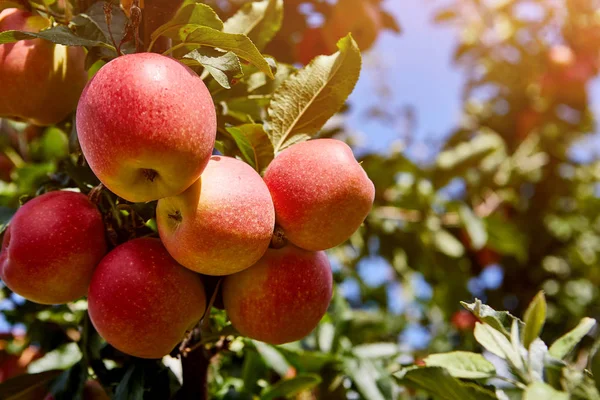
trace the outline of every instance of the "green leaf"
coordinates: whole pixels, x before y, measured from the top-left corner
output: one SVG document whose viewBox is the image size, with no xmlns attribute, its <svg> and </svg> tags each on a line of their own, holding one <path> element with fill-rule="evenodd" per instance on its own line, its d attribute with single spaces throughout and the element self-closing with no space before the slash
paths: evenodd
<svg viewBox="0 0 600 400">
<path fill-rule="evenodd" d="M 81 394 L 85 383 L 88 377 L 88 370 L 80 363 L 76 363 L 70 368 L 62 372 L 58 378 L 53 381 L 50 387 L 50 392 L 55 400 L 83 400 Z"/>
<path fill-rule="evenodd" d="M 523 330 L 522 339 L 525 348 L 529 348 L 530 344 L 540 335 L 546 319 L 546 313 L 547 307 L 544 294 L 541 290 L 529 305 L 524 314 L 524 320 L 525 326 Z"/>
<path fill-rule="evenodd" d="M 46 371 L 59 369 L 62 370 L 69 368 L 78 362 L 82 357 L 81 351 L 76 343 L 70 342 L 46 354 L 41 358 L 30 363 L 27 369 L 29 373 L 37 373 Z"/>
<path fill-rule="evenodd" d="M 487 241 L 487 232 L 483 221 L 475 215 L 471 208 L 464 204 L 459 207 L 458 212 L 464 226 L 470 238 L 472 248 L 475 250 L 481 250 Z"/>
<path fill-rule="evenodd" d="M 356 357 L 364 359 L 374 359 L 395 357 L 399 354 L 400 350 L 397 344 L 393 343 L 371 343 L 367 344 L 364 344 L 353 347 L 352 352 Z"/>
<path fill-rule="evenodd" d="M 523 394 L 523 400 L 538 400 L 542 399 L 563 400 L 569 400 L 569 394 L 567 393 L 555 390 L 552 386 L 542 382 L 535 382 L 527 387 Z"/>
<path fill-rule="evenodd" d="M 233 52 L 239 57 L 253 64 L 263 72 L 270 78 L 273 79 L 274 75 L 266 59 L 247 36 L 240 34 L 230 34 L 205 26 L 194 26 L 180 35 L 180 39 L 182 43 L 171 48 L 169 51 L 173 51 L 179 47 L 184 47 L 192 50 L 202 46 L 205 46 Z"/>
<path fill-rule="evenodd" d="M 283 0 L 262 0 L 264 1 L 250 2 L 243 5 L 240 10 L 226 21 L 224 25 L 223 31 L 229 33 L 245 34 L 250 38 L 259 50 L 262 50 L 271 40 L 280 29 L 283 19 Z"/>
<path fill-rule="evenodd" d="M 564 359 L 577 345 L 591 330 L 596 324 L 596 320 L 588 317 L 582 319 L 578 325 L 572 330 L 555 341 L 550 347 L 549 351 L 550 355 L 558 359 Z"/>
<path fill-rule="evenodd" d="M 527 354 L 527 363 L 529 374 L 534 382 L 535 380 L 544 381 L 544 369 L 546 365 L 545 363 L 548 353 L 548 349 L 545 343 L 539 338 L 535 338 L 529 346 Z"/>
<path fill-rule="evenodd" d="M 520 326 L 522 326 L 522 322 L 517 318 L 505 311 L 497 311 L 490 307 L 484 304 L 477 298 L 474 303 L 469 304 L 464 302 L 460 302 L 466 309 L 470 311 L 481 321 L 489 325 L 495 329 L 501 332 L 508 337 L 513 321 L 516 319 Z"/>
<path fill-rule="evenodd" d="M 363 398 L 371 400 L 385 400 L 385 396 L 381 392 L 376 383 L 380 374 L 370 360 L 355 360 L 348 360 L 344 363 L 345 369 L 361 394 L 362 394 Z"/>
<path fill-rule="evenodd" d="M 256 351 L 250 350 L 244 353 L 244 359 L 241 376 L 244 384 L 244 389 L 253 393 L 256 389 L 258 380 L 264 375 L 266 368 L 265 364 L 261 356 L 256 352 Z"/>
<path fill-rule="evenodd" d="M 504 142 L 502 138 L 494 133 L 480 133 L 468 141 L 460 143 L 454 147 L 443 151 L 438 155 L 434 172 L 436 187 L 441 187 L 448 183 L 453 177 L 464 175 L 469 169 L 478 167 L 484 159 L 496 151 L 504 147 Z"/>
<path fill-rule="evenodd" d="M 340 358 L 335 354 L 316 351 L 308 351 L 300 349 L 292 349 L 281 347 L 277 348 L 284 356 L 287 361 L 299 371 L 313 372 L 318 373 L 327 365 L 337 364 L 341 362 Z"/>
<path fill-rule="evenodd" d="M 480 379 L 494 376 L 496 371 L 494 365 L 487 360 L 480 354 L 462 351 L 457 351 L 446 353 L 430 355 L 424 359 L 426 366 L 431 367 L 442 367 L 446 369 L 450 375 L 456 378 L 471 379 Z"/>
<path fill-rule="evenodd" d="M 84 13 L 79 14 L 72 18 L 73 31 L 80 37 L 106 43 L 112 47 L 113 42 L 112 38 L 118 45 L 125 35 L 125 29 L 127 22 L 127 18 L 124 12 L 118 7 L 111 7 L 111 19 L 110 32 L 107 22 L 104 7 L 104 2 L 96 2 L 89 7 Z M 125 52 L 131 52 L 136 51 L 132 42 Z"/>
<path fill-rule="evenodd" d="M 262 342 L 253 340 L 252 342 L 259 353 L 265 361 L 268 366 L 269 366 L 276 372 L 281 376 L 285 376 L 287 374 L 291 367 L 290 365 L 279 351 L 275 347 Z"/>
<path fill-rule="evenodd" d="M 478 343 L 482 345 L 485 349 L 499 357 L 508 360 L 516 369 L 523 369 L 523 361 L 520 354 L 515 349 L 512 344 L 505 335 L 488 325 L 477 322 L 474 331 L 474 336 Z"/>
<path fill-rule="evenodd" d="M 64 371 L 58 370 L 54 370 L 35 374 L 24 374 L 8 380 L 0 384 L 0 398 L 4 400 L 39 400 L 40 393 L 44 393 L 44 388 L 48 387 L 51 381 L 60 375 Z"/>
<path fill-rule="evenodd" d="M 357 45 L 352 36 L 348 35 L 337 43 L 339 51 L 332 56 L 320 56 L 316 58 L 307 66 L 283 82 L 273 95 L 269 108 L 270 126 L 268 131 L 276 153 L 297 142 L 305 140 L 317 133 L 327 121 L 333 115 L 341 108 L 352 91 L 360 75 L 361 63 L 361 56 Z"/>
<path fill-rule="evenodd" d="M 217 50 L 209 48 L 199 48 L 187 54 L 182 61 L 189 66 L 188 60 L 192 60 L 201 65 L 207 70 L 220 85 L 227 89 L 231 89 L 231 82 L 234 77 L 242 74 L 242 68 L 238 57 L 232 52 L 221 52 Z"/>
<path fill-rule="evenodd" d="M 47 40 L 54 43 L 69 46 L 83 46 L 90 47 L 101 46 L 113 50 L 115 50 L 113 46 L 103 42 L 96 40 L 89 39 L 77 36 L 68 27 L 61 25 L 37 33 L 12 30 L 5 31 L 0 33 L 0 44 L 13 43 L 22 40 L 29 40 L 39 38 Z"/>
<path fill-rule="evenodd" d="M 570 398 L 576 400 L 600 400 L 600 393 L 596 388 L 595 384 L 588 371 L 583 371 L 571 366 L 568 366 L 562 369 L 562 375 L 563 389 L 570 394 Z"/>
<path fill-rule="evenodd" d="M 289 398 L 298 394 L 303 391 L 311 389 L 316 386 L 321 382 L 321 378 L 315 374 L 302 374 L 290 379 L 281 380 L 264 390 L 260 398 L 262 400 L 268 400 L 285 397 L 285 398 Z"/>
<path fill-rule="evenodd" d="M 263 171 L 274 158 L 274 153 L 272 145 L 262 125 L 258 124 L 247 124 L 239 126 L 226 128 L 233 138 L 246 161 L 259 173 Z"/>
<path fill-rule="evenodd" d="M 118 385 L 115 390 L 114 400 L 143 400 L 144 396 L 144 368 L 134 363 L 129 366 L 121 381 Z"/>
<path fill-rule="evenodd" d="M 394 375 L 400 383 L 426 392 L 441 400 L 487 400 L 496 399 L 495 394 L 483 387 L 461 382 L 459 379 L 452 377 L 446 369 L 439 367 L 426 367 L 422 368 L 410 367 L 402 370 Z"/>
<path fill-rule="evenodd" d="M 437 250 L 446 255 L 450 257 L 457 258 L 463 256 L 464 252 L 464 247 L 460 241 L 447 231 L 441 228 L 437 230 L 432 232 L 433 238 L 433 242 Z"/>
<path fill-rule="evenodd" d="M 488 235 L 488 246 L 499 253 L 505 255 L 512 255 L 522 262 L 526 260 L 528 255 L 528 238 L 518 226 L 512 222 L 497 216 L 492 215 L 485 218 L 484 221 Z"/>
<path fill-rule="evenodd" d="M 187 36 L 188 32 L 200 26 L 212 28 L 221 31 L 223 28 L 223 23 L 216 13 L 210 6 L 200 3 L 184 3 L 177 11 L 172 19 L 155 30 L 151 35 L 152 42 L 150 48 L 159 36 L 166 36 L 175 39 L 180 39 Z"/>
<path fill-rule="evenodd" d="M 32 156 L 36 159 L 41 159 L 45 161 L 50 161 L 64 158 L 69 155 L 69 139 L 66 133 L 58 127 L 49 127 L 44 132 L 41 138 L 33 140 L 30 145 L 30 149 Z"/>
</svg>

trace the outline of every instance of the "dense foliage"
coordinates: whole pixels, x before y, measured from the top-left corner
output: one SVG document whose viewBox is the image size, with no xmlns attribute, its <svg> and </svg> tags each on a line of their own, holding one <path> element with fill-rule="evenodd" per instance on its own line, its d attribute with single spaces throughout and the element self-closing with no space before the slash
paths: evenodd
<svg viewBox="0 0 600 400">
<path fill-rule="evenodd" d="M 96 378 L 116 399 L 166 399 L 177 394 L 184 399 L 187 386 L 207 384 L 209 399 L 251 398 L 350 399 L 438 398 L 443 399 L 600 398 L 597 320 L 599 311 L 600 204 L 598 197 L 600 162 L 579 158 L 577 149 L 596 128 L 588 90 L 600 67 L 600 3 L 596 0 L 497 0 L 456 0 L 435 15 L 435 24 L 453 25 L 457 40 L 454 62 L 465 72 L 463 120 L 442 143 L 434 161 L 418 164 L 400 150 L 362 156 L 360 162 L 377 188 L 374 208 L 364 224 L 348 242 L 329 251 L 336 285 L 329 311 L 316 330 L 303 341 L 275 347 L 236 335 L 224 312 L 214 307 L 183 348 L 183 371 L 173 356 L 153 362 L 123 355 L 101 340 L 88 319 L 86 300 L 59 306 L 44 306 L 24 301 L 3 286 L 3 315 L 14 328 L 2 341 L 0 398 L 39 399 L 49 388 L 56 399 L 82 398 L 85 381 Z M 202 75 L 218 108 L 217 148 L 222 154 L 237 156 L 261 173 L 280 149 L 311 137 L 336 137 L 353 142 L 342 125 L 324 123 L 341 108 L 358 77 L 362 56 L 370 57 L 376 39 L 384 30 L 400 33 L 400 28 L 379 0 L 298 1 L 217 1 L 197 2 L 139 1 L 0 1 L 0 8 L 28 7 L 52 18 L 54 26 L 34 36 L 88 49 L 86 61 L 90 76 L 113 57 L 143 49 L 172 54 Z M 72 118 L 46 128 L 1 119 L 0 212 L 4 228 L 19 205 L 38 194 L 58 188 L 77 188 L 87 194 L 99 185 L 81 155 Z M 129 203 L 102 189 L 92 192 L 104 216 L 111 246 L 142 236 L 156 236 L 155 203 Z M 382 104 L 369 115 L 397 125 L 402 117 Z M 34 34 L 0 32 L 0 44 L 31 38 Z"/>
</svg>

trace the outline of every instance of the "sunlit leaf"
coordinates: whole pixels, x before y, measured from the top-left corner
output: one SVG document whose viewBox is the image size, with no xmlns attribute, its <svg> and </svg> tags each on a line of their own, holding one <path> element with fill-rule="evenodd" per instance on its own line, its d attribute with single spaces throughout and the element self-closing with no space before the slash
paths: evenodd
<svg viewBox="0 0 600 400">
<path fill-rule="evenodd" d="M 313 60 L 309 65 L 286 80 L 277 90 L 274 94 L 269 107 L 270 126 L 268 132 L 276 153 L 293 144 L 307 139 L 317 133 L 327 121 L 333 115 L 341 108 L 352 91 L 359 77 L 361 66 L 361 59 L 360 52 L 356 43 L 350 35 L 337 42 L 340 51 L 330 56 L 320 56 Z"/>
<path fill-rule="evenodd" d="M 447 353 L 435 354 L 430 355 L 423 360 L 428 367 L 444 367 L 454 378 L 475 379 L 479 379 L 491 377 L 495 374 L 495 366 L 479 354 L 461 351 L 456 351 Z"/>
<path fill-rule="evenodd" d="M 223 32 L 245 34 L 250 38 L 259 50 L 262 50 L 280 29 L 283 18 L 283 0 L 262 0 L 264 1 L 249 2 L 244 4 L 238 12 L 231 17 L 225 22 Z"/>
</svg>

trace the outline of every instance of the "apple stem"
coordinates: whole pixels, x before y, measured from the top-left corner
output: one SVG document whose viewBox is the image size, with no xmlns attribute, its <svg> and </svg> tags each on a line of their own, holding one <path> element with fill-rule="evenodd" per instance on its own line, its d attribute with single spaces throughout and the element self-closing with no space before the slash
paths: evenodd
<svg viewBox="0 0 600 400">
<path fill-rule="evenodd" d="M 275 249 L 280 249 L 284 247 L 288 244 L 288 239 L 287 239 L 283 230 L 280 226 L 276 225 L 275 227 L 269 247 Z"/>
<path fill-rule="evenodd" d="M 96 205 L 98 204 L 100 200 L 100 196 L 104 187 L 105 186 L 101 183 L 95 187 L 90 191 L 88 195 L 88 199 L 94 204 Z"/>
<path fill-rule="evenodd" d="M 181 212 L 178 210 L 173 213 L 168 215 L 169 218 L 174 220 L 178 222 L 182 222 L 182 219 Z"/>
</svg>

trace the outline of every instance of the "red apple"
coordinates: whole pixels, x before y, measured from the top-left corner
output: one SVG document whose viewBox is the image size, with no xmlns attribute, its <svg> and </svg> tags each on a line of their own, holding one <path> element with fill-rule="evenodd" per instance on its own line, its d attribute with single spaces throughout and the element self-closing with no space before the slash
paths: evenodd
<svg viewBox="0 0 600 400">
<path fill-rule="evenodd" d="M 90 286 L 88 298 L 89 315 L 93 324 L 101 336 L 114 347 L 123 352 L 140 358 L 160 358 L 169 353 L 202 316 L 206 306 L 205 292 L 200 276 L 181 266 L 172 258 L 159 240 L 151 238 L 138 238 L 120 245 L 105 256 L 95 271 Z"/>
<path fill-rule="evenodd" d="M 17 118 L 39 125 L 50 125 L 60 122 L 75 110 L 80 95 L 87 81 L 87 73 L 84 68 L 85 52 L 82 47 L 68 47 L 57 45 L 42 39 L 35 39 L 0 45 L 0 87 L 2 91 L 0 98 L 0 117 Z M 38 32 L 42 29 L 49 27 L 49 20 L 26 11 L 11 8 L 0 11 L 0 31 L 15 30 Z"/>
<path fill-rule="evenodd" d="M 203 82 L 194 72 L 174 59 L 152 53 L 137 53 L 116 58 L 101 68 L 85 88 L 77 109 L 77 128 L 79 140 L 85 157 L 93 171 L 106 187 L 124 199 L 135 202 L 143 202 L 176 195 L 182 192 L 198 179 L 212 154 L 216 133 L 216 112 L 209 92 Z"/>
<path fill-rule="evenodd" d="M 332 294 L 332 275 L 329 262 L 324 252 L 311 252 L 289 245 L 281 249 L 269 249 L 260 261 L 248 269 L 225 278 L 222 289 L 223 301 L 228 315 L 234 327 L 242 334 L 251 338 L 273 344 L 280 344 L 298 340 L 309 334 L 317 325 L 327 310 Z"/>
<path fill-rule="evenodd" d="M 104 228 L 101 214 L 84 194 L 67 191 L 57 191 L 47 193 L 29 201 L 17 211 L 5 233 L 0 256 L 0 277 L 10 289 L 29 300 L 44 304 L 60 304 L 75 300 L 85 295 L 94 270 L 106 251 Z"/>
<path fill-rule="evenodd" d="M 472 313 L 466 310 L 461 310 L 456 312 L 452 315 L 451 322 L 456 329 L 460 331 L 470 331 L 474 329 L 475 325 L 478 320 Z"/>
<path fill-rule="evenodd" d="M 314 28 L 304 31 L 302 39 L 295 47 L 295 56 L 301 63 L 305 65 L 309 64 L 311 60 L 320 55 L 329 54 L 334 50 L 325 41 L 321 28 Z"/>
<path fill-rule="evenodd" d="M 349 146 L 339 140 L 329 139 L 317 139 L 293 145 L 279 154 L 267 168 L 264 179 L 271 193 L 275 208 L 277 222 L 284 231 L 287 238 L 298 247 L 314 251 L 327 249 L 340 244 L 349 238 L 359 227 L 370 211 L 374 200 L 374 186 L 362 168 L 355 159 Z"/>
<path fill-rule="evenodd" d="M 380 30 L 383 29 L 383 19 L 380 11 L 377 5 L 373 4 L 370 0 L 338 0 L 331 14 L 327 19 L 322 28 L 323 36 L 331 53 L 337 51 L 337 42 L 349 33 L 352 33 L 354 39 L 361 50 L 366 50 L 372 47 L 378 36 Z"/>
<path fill-rule="evenodd" d="M 170 254 L 182 265 L 194 271 L 208 275 L 229 275 L 249 267 L 260 259 L 269 246 L 275 224 L 275 214 L 271 197 L 268 189 L 259 174 L 247 164 L 234 158 L 219 156 L 212 156 L 200 179 L 180 195 L 159 200 L 156 213 L 158 229 L 162 240 Z"/>
</svg>

